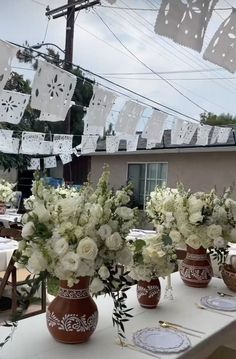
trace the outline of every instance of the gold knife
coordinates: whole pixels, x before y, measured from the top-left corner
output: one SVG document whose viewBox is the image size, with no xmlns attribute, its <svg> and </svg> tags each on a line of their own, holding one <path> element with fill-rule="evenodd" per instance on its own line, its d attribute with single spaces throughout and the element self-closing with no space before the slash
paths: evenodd
<svg viewBox="0 0 236 359">
<path fill-rule="evenodd" d="M 166 321 L 162 321 L 160 320 L 159 322 L 160 324 L 165 323 L 168 325 L 169 325 L 185 329 L 201 334 L 206 334 L 205 332 L 194 329 L 178 324 L 177 324 L 170 322 Z"/>
</svg>

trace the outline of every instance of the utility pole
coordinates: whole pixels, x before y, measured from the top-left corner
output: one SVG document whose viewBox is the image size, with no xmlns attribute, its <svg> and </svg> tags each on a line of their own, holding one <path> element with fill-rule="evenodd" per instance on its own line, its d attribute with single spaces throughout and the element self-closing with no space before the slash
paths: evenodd
<svg viewBox="0 0 236 359">
<path fill-rule="evenodd" d="M 100 0 L 96 0 L 92 1 L 88 0 L 67 0 L 67 4 L 51 10 L 48 9 L 45 14 L 46 16 L 50 16 L 54 19 L 64 16 L 66 16 L 66 25 L 65 48 L 65 58 L 64 69 L 70 72 L 72 70 L 73 56 L 74 31 L 75 13 L 83 9 L 87 9 L 98 4 L 100 4 Z M 66 182 L 72 182 L 72 172 L 71 163 L 63 165 L 63 177 Z M 69 109 L 64 124 L 64 134 L 71 134 L 71 113 Z"/>
</svg>

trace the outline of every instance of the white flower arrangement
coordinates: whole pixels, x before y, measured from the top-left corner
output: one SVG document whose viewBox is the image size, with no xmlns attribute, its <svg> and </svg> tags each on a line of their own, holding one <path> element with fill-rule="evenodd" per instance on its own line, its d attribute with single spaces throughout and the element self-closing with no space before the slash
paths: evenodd
<svg viewBox="0 0 236 359">
<path fill-rule="evenodd" d="M 0 202 L 7 203 L 13 198 L 14 194 L 13 189 L 15 186 L 15 184 L 12 184 L 7 181 L 3 179 L 0 179 Z"/>
<path fill-rule="evenodd" d="M 158 187 L 150 194 L 150 200 L 147 204 L 146 210 L 148 215 L 154 224 L 158 232 L 168 234 L 176 248 L 184 243 L 196 249 L 200 247 L 209 248 L 215 248 L 216 252 L 221 251 L 224 255 L 224 250 L 227 250 L 227 242 L 236 242 L 236 202 L 230 198 L 231 191 L 228 189 L 220 196 L 217 195 L 215 190 L 213 189 L 208 193 L 201 192 L 191 193 L 191 191 L 186 191 L 181 185 L 178 189 L 173 189 L 166 187 L 162 188 Z"/>
<path fill-rule="evenodd" d="M 42 275 L 49 275 L 65 281 L 71 286 L 79 281 L 79 277 L 87 276 L 91 277 L 90 289 L 93 293 L 104 292 L 112 295 L 117 311 L 121 314 L 126 292 L 121 291 L 128 287 L 125 278 L 120 280 L 117 276 L 118 271 L 116 264 L 128 264 L 133 257 L 127 244 L 126 237 L 130 229 L 135 226 L 137 210 L 126 207 L 132 193 L 130 185 L 114 193 L 108 188 L 109 172 L 106 167 L 95 189 L 88 183 L 84 184 L 78 191 L 68 188 L 57 189 L 44 185 L 44 180 L 38 178 L 33 182 L 32 195 L 25 203 L 27 211 L 22 220 L 24 224 L 22 232 L 23 240 L 19 243 L 18 259 L 19 263 L 26 265 L 32 273 Z M 113 317 L 113 321 L 122 328 L 123 324 Z M 119 290 L 114 295 L 114 288 Z M 119 289 L 122 293 L 120 298 Z"/>
<path fill-rule="evenodd" d="M 130 241 L 130 248 L 133 254 L 133 259 L 132 264 L 128 266 L 129 276 L 133 279 L 138 281 L 141 280 L 149 282 L 151 280 L 155 278 L 162 277 L 166 276 L 173 272 L 176 265 L 176 258 L 175 249 L 173 245 L 171 245 L 168 237 L 162 234 L 154 234 L 146 237 L 145 236 L 145 240 L 139 239 L 134 240 Z"/>
</svg>

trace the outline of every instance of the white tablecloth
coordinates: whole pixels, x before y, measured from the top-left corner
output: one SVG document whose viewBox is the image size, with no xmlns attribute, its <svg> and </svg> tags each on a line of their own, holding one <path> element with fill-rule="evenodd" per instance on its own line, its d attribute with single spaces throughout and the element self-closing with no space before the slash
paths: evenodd
<svg viewBox="0 0 236 359">
<path fill-rule="evenodd" d="M 199 302 L 201 297 L 207 295 L 215 295 L 217 291 L 229 292 L 221 279 L 215 278 L 211 281 L 209 287 L 201 289 L 191 288 L 184 285 L 177 272 L 172 275 L 172 279 L 174 299 L 173 301 L 164 300 L 163 296 L 165 285 L 165 281 L 161 279 L 162 291 L 162 297 L 157 309 L 145 309 L 140 307 L 137 302 L 135 285 L 128 293 L 128 307 L 134 307 L 133 313 L 134 317 L 126 325 L 126 335 L 130 341 L 133 333 L 141 328 L 158 326 L 158 320 L 166 320 L 174 322 L 200 330 L 205 332 L 206 334 L 199 338 L 189 336 L 192 346 L 187 352 L 176 354 L 158 354 L 161 359 L 174 359 L 178 358 L 185 359 L 204 359 L 210 354 L 219 346 L 223 344 L 232 345 L 235 341 L 236 319 L 236 312 L 231 312 L 232 317 L 229 317 L 196 308 L 194 303 Z M 138 359 L 143 359 L 148 358 L 148 355 L 134 351 L 128 348 L 122 348 L 115 344 L 116 331 L 111 322 L 112 304 L 111 298 L 101 296 L 96 299 L 99 310 L 99 320 L 97 329 L 87 343 L 76 345 L 66 345 L 55 341 L 48 332 L 46 325 L 45 314 L 25 319 L 20 322 L 14 334 L 12 341 L 6 344 L 0 352 L 1 357 L 5 359 L 66 359 L 64 358 L 76 359 L 80 358 L 87 359 L 129 359 L 133 358 Z M 9 332 L 9 328 L 0 327 L 0 339 L 4 339 Z"/>
<path fill-rule="evenodd" d="M 8 263 L 14 251 L 17 247 L 18 246 L 18 242 L 14 240 L 10 240 L 10 238 L 8 242 L 5 241 L 8 239 L 1 237 L 0 238 L 0 271 L 2 271 L 6 270 Z"/>
<path fill-rule="evenodd" d="M 8 212 L 10 213 L 5 212 L 7 213 L 0 215 L 0 222 L 2 222 L 4 226 L 5 227 L 9 228 L 11 222 L 12 223 L 20 223 L 21 221 L 22 215 L 20 214 L 14 213 Z"/>
</svg>

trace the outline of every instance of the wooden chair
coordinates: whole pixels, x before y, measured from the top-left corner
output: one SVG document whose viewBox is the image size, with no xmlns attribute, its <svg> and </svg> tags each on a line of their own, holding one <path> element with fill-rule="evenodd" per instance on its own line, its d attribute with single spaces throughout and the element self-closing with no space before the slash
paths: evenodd
<svg viewBox="0 0 236 359">
<path fill-rule="evenodd" d="M 16 268 L 14 256 L 14 252 L 9 262 L 6 270 L 0 273 L 0 278 L 2 278 L 0 285 L 0 299 L 3 295 L 4 290 L 7 286 L 11 287 L 11 298 L 12 302 L 11 311 L 13 317 L 17 312 L 17 297 L 18 299 L 17 290 L 17 286 L 27 285 L 29 282 L 31 274 L 26 268 Z M 40 314 L 46 311 L 46 288 L 45 283 L 43 280 L 41 283 L 41 308 L 37 310 L 30 312 L 22 314 L 19 319 L 21 319 L 35 315 Z M 21 238 L 21 232 L 19 229 L 11 228 L 2 228 L 0 231 L 0 236 L 10 238 L 19 241 Z"/>
</svg>

